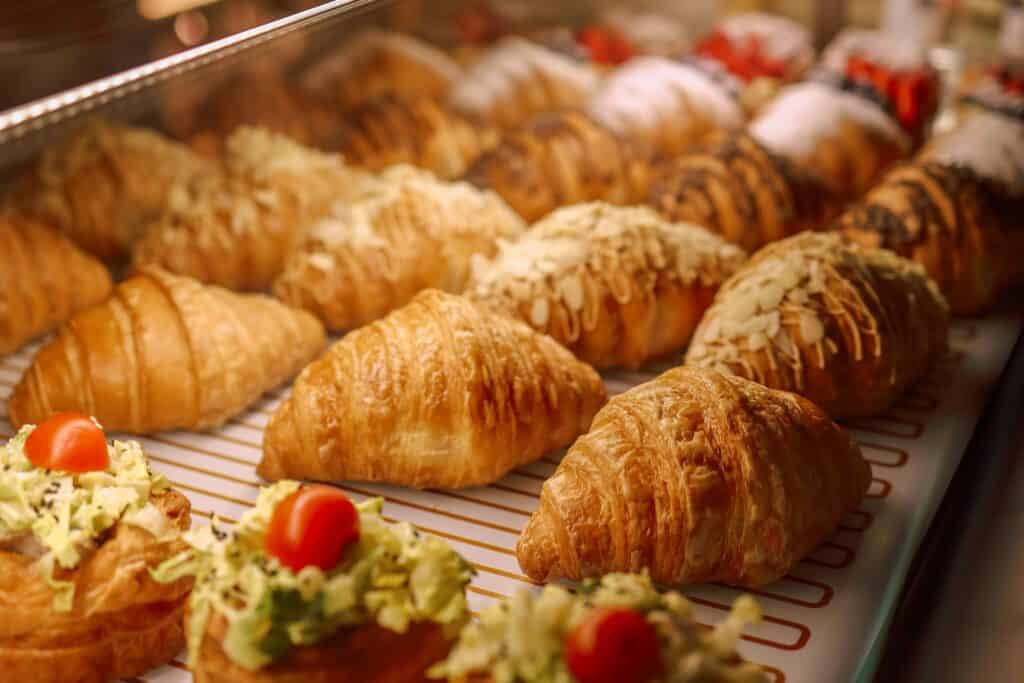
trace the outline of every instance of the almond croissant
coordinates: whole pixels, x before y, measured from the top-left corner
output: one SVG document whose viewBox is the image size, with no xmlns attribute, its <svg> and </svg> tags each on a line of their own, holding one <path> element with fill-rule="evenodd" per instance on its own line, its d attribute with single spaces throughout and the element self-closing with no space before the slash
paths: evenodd
<svg viewBox="0 0 1024 683">
<path fill-rule="evenodd" d="M 110 275 L 104 266 L 80 250 L 62 234 L 43 224 L 14 214 L 0 214 L 0 355 L 12 352 L 33 338 L 51 329 L 78 311 L 103 301 L 110 293 L 112 286 Z"/>
<path fill-rule="evenodd" d="M 466 295 L 492 311 L 515 317 L 554 337 L 582 360 L 598 368 L 617 366 L 636 368 L 653 358 L 684 348 L 719 286 L 740 267 L 746 257 L 741 250 L 697 226 L 669 223 L 647 207 L 619 207 L 598 202 L 559 209 L 532 227 L 519 241 L 503 246 L 499 255 L 491 262 L 478 261 Z"/>
<path fill-rule="evenodd" d="M 515 467 L 534 461 L 547 452 L 566 446 L 588 427 L 594 414 L 606 399 L 605 387 L 597 373 L 551 339 L 517 321 L 484 312 L 463 298 L 428 289 L 406 306 L 376 322 L 348 334 L 300 374 L 289 396 L 277 409 L 266 428 L 259 474 L 269 480 L 292 478 L 383 481 L 416 488 L 457 488 L 491 483 Z"/>
<path fill-rule="evenodd" d="M 371 322 L 408 303 L 420 291 L 431 287 L 457 293 L 462 291 L 469 276 L 471 259 L 476 255 L 495 255 L 500 241 L 516 239 L 527 226 L 498 196 L 463 183 L 445 183 L 413 167 L 398 166 L 384 173 L 374 191 L 351 205 L 339 205 L 328 219 L 317 222 L 287 260 L 284 270 L 274 285 L 274 294 L 285 302 L 311 311 L 333 332 L 352 329 Z"/>
<path fill-rule="evenodd" d="M 769 152 L 748 136 L 742 135 L 679 157 L 660 166 L 651 184 L 648 202 L 670 220 L 695 223 L 722 235 L 725 239 L 752 251 L 766 244 L 805 230 L 822 229 L 838 211 L 840 201 L 818 177 Z"/>
<path fill-rule="evenodd" d="M 946 301 L 922 267 L 888 251 L 845 244 L 836 234 L 804 233 L 762 249 L 722 287 L 694 335 L 685 362 L 739 375 L 778 389 L 796 392 L 814 401 L 836 419 L 876 414 L 888 408 L 910 384 L 921 378 L 945 350 L 949 323 Z"/>
<path fill-rule="evenodd" d="M 591 117 L 622 137 L 647 146 L 656 155 L 671 158 L 704 141 L 711 135 L 725 129 L 738 129 L 745 121 L 741 105 L 727 87 L 713 78 L 709 72 L 694 65 L 662 57 L 639 57 L 631 60 L 612 74 L 589 101 L 586 110 Z"/>
<path fill-rule="evenodd" d="M 402 99 L 423 97 L 438 99 L 445 97 L 454 83 L 461 76 L 461 68 L 452 58 L 436 47 L 414 37 L 395 32 L 369 29 L 345 40 L 342 47 L 316 64 L 303 75 L 302 84 L 307 90 L 336 103 L 343 110 L 353 109 L 377 97 L 390 94 Z"/>
<path fill-rule="evenodd" d="M 267 289 L 283 268 L 285 258 L 311 221 L 325 214 L 332 202 L 354 196 L 368 180 L 367 175 L 346 166 L 338 156 L 317 152 L 263 129 L 241 128 L 227 140 L 226 174 L 201 182 L 177 185 L 172 191 L 167 212 L 134 247 L 133 258 L 135 266 L 158 265 L 170 271 L 239 291 L 261 291 Z"/>
<path fill-rule="evenodd" d="M 345 115 L 346 124 L 339 149 L 347 161 L 373 171 L 378 171 L 387 166 L 406 163 L 424 168 L 443 178 L 450 179 L 461 176 L 475 159 L 498 143 L 498 131 L 488 125 L 457 113 L 450 108 L 427 98 L 404 100 L 384 95 Z"/>
<path fill-rule="evenodd" d="M 527 221 L 535 221 L 558 207 L 594 200 L 602 200 L 617 204 L 630 204 L 640 202 L 647 194 L 651 165 L 649 155 L 579 111 L 561 111 L 537 116 L 521 128 L 507 132 L 498 146 L 481 157 L 467 172 L 466 179 L 478 186 L 493 189 Z"/>
<path fill-rule="evenodd" d="M 482 119 L 502 128 L 513 128 L 523 123 L 535 114 L 548 111 L 582 105 L 598 86 L 599 78 L 594 68 L 588 63 L 522 37 L 510 36 L 503 39 L 485 53 L 452 88 L 448 102 L 457 110 Z"/>
<path fill-rule="evenodd" d="M 881 106 L 861 95 L 846 91 L 835 85 L 817 82 L 806 82 L 787 87 L 750 125 L 750 134 L 768 149 L 807 169 L 814 171 L 827 180 L 845 197 L 856 198 L 872 187 L 891 164 L 907 157 L 912 150 L 912 139 Z"/>
<path fill-rule="evenodd" d="M 153 131 L 93 120 L 63 144 L 47 149 L 29 175 L 15 187 L 13 201 L 18 208 L 61 230 L 86 251 L 105 261 L 118 261 L 127 256 L 131 246 L 144 230 L 164 209 L 170 187 L 176 183 L 204 175 L 214 170 L 209 162 L 194 154 L 184 146 L 172 141 Z"/>
<path fill-rule="evenodd" d="M 835 226 L 845 238 L 867 246 L 884 247 L 923 265 L 947 298 L 953 315 L 982 314 L 991 308 L 1006 289 L 1020 281 L 1024 271 L 1018 260 L 1024 244 L 1024 199 L 1010 199 L 997 183 L 984 179 L 967 168 L 920 162 L 901 166 L 892 171 L 858 204 L 847 211 Z"/>
<path fill-rule="evenodd" d="M 72 410 L 92 415 L 110 431 L 146 433 L 177 428 L 196 430 L 218 426 L 294 374 L 325 346 L 324 328 L 310 315 L 261 295 L 240 295 L 149 267 L 117 287 L 108 302 L 77 314 L 58 330 L 55 338 L 40 350 L 14 390 L 7 407 L 12 424 L 38 423 L 53 413 Z"/>
<path fill-rule="evenodd" d="M 811 402 L 793 394 L 772 390 L 750 381 L 704 369 L 679 366 L 616 397 L 598 413 L 589 432 L 577 440 L 542 489 L 539 506 L 522 533 L 515 551 L 521 567 L 530 578 L 543 582 L 557 577 L 576 579 L 618 571 L 649 571 L 654 580 L 672 584 L 714 582 L 756 587 L 780 578 L 834 531 L 842 515 L 855 507 L 870 484 L 870 468 L 848 435 Z"/>
</svg>

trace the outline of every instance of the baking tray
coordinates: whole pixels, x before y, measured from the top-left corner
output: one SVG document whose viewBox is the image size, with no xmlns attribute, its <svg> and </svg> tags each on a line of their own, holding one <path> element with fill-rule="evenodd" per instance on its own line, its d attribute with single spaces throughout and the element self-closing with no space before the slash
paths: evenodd
<svg viewBox="0 0 1024 683">
<path fill-rule="evenodd" d="M 873 482 L 860 508 L 843 519 L 838 531 L 783 579 L 754 593 L 762 603 L 765 619 L 746 634 L 740 648 L 746 658 L 765 665 L 779 683 L 819 683 L 823 681 L 870 680 L 912 561 L 1023 327 L 1019 316 L 1003 315 L 980 320 L 954 323 L 948 356 L 884 416 L 847 423 L 873 469 Z M 513 551 L 517 536 L 535 507 L 543 480 L 555 470 L 559 454 L 518 469 L 492 486 L 458 491 L 417 491 L 367 483 L 354 483 L 343 486 L 355 500 L 378 495 L 386 499 L 384 514 L 392 520 L 406 520 L 447 540 L 477 567 L 478 573 L 469 589 L 470 607 L 476 610 L 519 589 L 532 588 L 517 566 Z M 259 459 L 262 429 L 285 390 L 263 398 L 254 408 L 213 433 L 172 432 L 141 439 L 155 467 L 193 502 L 194 523 L 205 524 L 214 513 L 227 521 L 236 520 L 255 499 L 259 480 L 253 468 Z M 713 623 L 723 618 L 738 590 L 711 585 L 687 589 L 702 622 Z M 6 398 L 31 358 L 34 348 L 0 360 L 0 409 L 6 414 Z M 647 372 L 610 372 L 604 377 L 611 395 L 654 377 L 669 362 Z M 192 679 L 179 660 L 144 675 L 141 680 L 163 683 L 186 683 Z M 3 419 L 0 434 L 7 438 L 14 429 Z"/>
</svg>

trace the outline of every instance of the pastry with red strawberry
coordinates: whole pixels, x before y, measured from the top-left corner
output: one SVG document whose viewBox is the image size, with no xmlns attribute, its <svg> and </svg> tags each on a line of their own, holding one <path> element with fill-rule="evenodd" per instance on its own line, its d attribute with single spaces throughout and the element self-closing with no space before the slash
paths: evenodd
<svg viewBox="0 0 1024 683">
<path fill-rule="evenodd" d="M 759 683 L 768 681 L 761 667 L 744 661 L 736 654 L 736 643 L 746 624 L 760 619 L 757 604 L 746 595 L 738 599 L 731 614 L 714 629 L 705 629 L 695 621 L 693 606 L 677 592 L 659 593 L 645 574 L 608 574 L 599 581 L 585 582 L 576 593 L 557 585 L 548 585 L 537 595 L 523 591 L 504 602 L 495 604 L 462 630 L 458 641 L 447 659 L 430 670 L 429 677 L 456 683 Z"/>
</svg>

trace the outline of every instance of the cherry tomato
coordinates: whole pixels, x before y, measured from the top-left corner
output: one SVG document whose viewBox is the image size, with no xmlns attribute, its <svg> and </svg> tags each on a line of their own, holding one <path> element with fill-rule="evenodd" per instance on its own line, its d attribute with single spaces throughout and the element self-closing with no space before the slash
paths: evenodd
<svg viewBox="0 0 1024 683">
<path fill-rule="evenodd" d="M 80 473 L 105 470 L 109 465 L 109 457 L 107 444 L 104 432 L 87 416 L 74 412 L 66 412 L 53 415 L 37 426 L 31 433 L 25 443 L 25 454 L 29 461 L 37 467 L 71 473 Z"/>
<path fill-rule="evenodd" d="M 265 549 L 268 554 L 277 558 L 282 564 L 296 572 L 307 566 L 316 566 L 325 571 L 333 568 L 339 564 L 347 547 L 358 540 L 360 533 L 358 513 L 353 504 L 341 490 L 325 485 L 314 485 L 301 488 L 281 501 L 275 510 L 269 523 L 265 539 Z"/>
<path fill-rule="evenodd" d="M 663 670 L 659 640 L 655 628 L 640 612 L 625 608 L 596 608 L 587 615 L 584 621 L 566 640 L 566 662 L 570 672 L 579 683 L 649 683 L 661 675 Z"/>
</svg>

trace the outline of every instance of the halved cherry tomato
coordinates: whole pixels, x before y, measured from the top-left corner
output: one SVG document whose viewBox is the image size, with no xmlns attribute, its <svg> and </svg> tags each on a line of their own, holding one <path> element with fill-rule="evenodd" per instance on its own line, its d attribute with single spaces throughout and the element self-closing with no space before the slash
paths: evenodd
<svg viewBox="0 0 1024 683">
<path fill-rule="evenodd" d="M 29 461 L 37 467 L 72 473 L 80 473 L 105 470 L 109 465 L 109 456 L 106 438 L 102 429 L 87 416 L 74 412 L 67 412 L 54 415 L 44 421 L 33 430 L 25 442 L 25 454 Z"/>
<path fill-rule="evenodd" d="M 347 496 L 337 488 L 325 485 L 312 485 L 301 488 L 284 499 L 276 508 L 269 523 L 265 539 L 265 549 L 268 554 L 275 557 L 284 565 L 296 572 L 307 566 L 316 566 L 325 571 L 332 569 L 340 563 L 347 547 L 359 539 L 360 532 L 358 512 Z"/>
<path fill-rule="evenodd" d="M 566 661 L 569 671 L 579 683 L 649 683 L 661 675 L 663 671 L 660 646 L 657 633 L 653 625 L 638 611 L 626 608 L 595 608 L 566 640 Z"/>
</svg>

